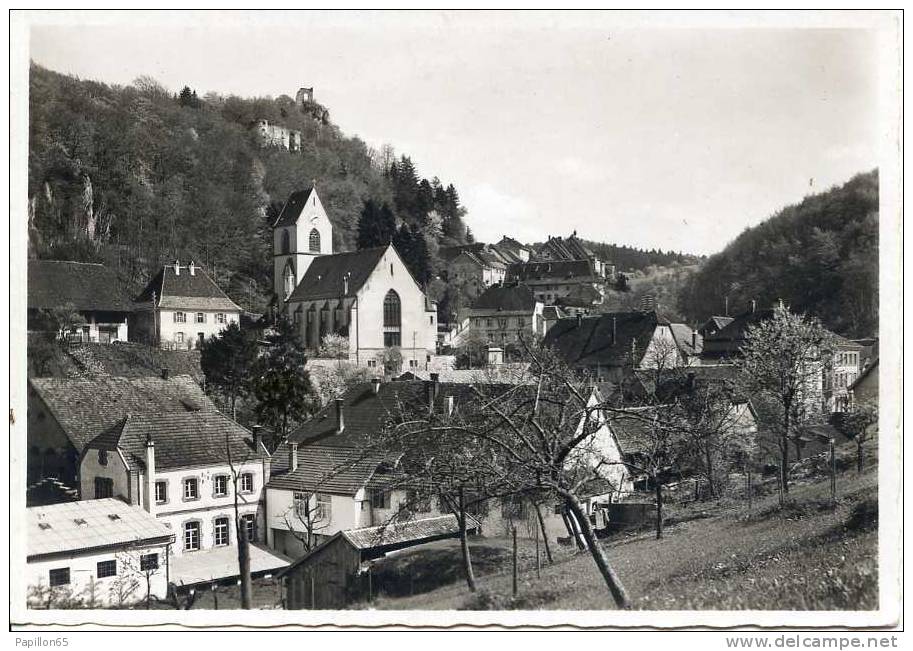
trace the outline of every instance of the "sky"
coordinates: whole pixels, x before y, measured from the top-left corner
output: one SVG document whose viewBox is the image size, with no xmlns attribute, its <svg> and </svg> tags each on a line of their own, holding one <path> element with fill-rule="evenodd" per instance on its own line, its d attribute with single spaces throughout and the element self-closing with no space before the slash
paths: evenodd
<svg viewBox="0 0 913 651">
<path fill-rule="evenodd" d="M 127 84 L 143 74 L 176 91 L 187 84 L 202 95 L 209 91 L 246 96 L 291 95 L 301 86 L 310 86 L 342 131 L 377 146 L 387 143 L 412 158 L 420 174 L 454 184 L 468 212 L 466 221 L 479 241 L 496 241 L 506 234 L 529 243 L 575 231 L 586 239 L 701 254 L 717 252 L 747 227 L 758 223 L 784 206 L 878 166 L 877 44 L 873 32 L 860 29 L 764 29 L 651 27 L 610 13 L 464 13 L 438 12 L 373 14 L 319 13 L 156 15 L 126 26 L 122 14 L 83 14 L 77 24 L 32 26 L 29 56 L 47 68 L 109 83 Z"/>
</svg>

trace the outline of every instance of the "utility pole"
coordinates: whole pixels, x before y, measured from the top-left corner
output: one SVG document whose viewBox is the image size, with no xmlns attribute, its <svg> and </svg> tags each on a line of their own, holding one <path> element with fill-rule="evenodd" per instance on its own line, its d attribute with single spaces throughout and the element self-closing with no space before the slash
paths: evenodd
<svg viewBox="0 0 913 651">
<path fill-rule="evenodd" d="M 517 541 L 517 535 L 516 526 L 513 526 L 512 531 L 512 593 L 515 598 L 518 594 L 518 564 Z"/>
</svg>

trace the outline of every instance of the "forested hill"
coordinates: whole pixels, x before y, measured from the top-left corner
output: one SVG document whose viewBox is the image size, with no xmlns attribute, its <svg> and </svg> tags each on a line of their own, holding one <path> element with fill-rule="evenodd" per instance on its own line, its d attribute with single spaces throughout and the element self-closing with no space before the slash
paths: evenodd
<svg viewBox="0 0 913 651">
<path fill-rule="evenodd" d="M 624 245 L 611 244 L 584 240 L 585 244 L 601 259 L 612 262 L 615 266 L 617 271 L 622 272 L 633 270 L 643 270 L 651 266 L 660 267 L 694 264 L 701 260 L 701 256 L 657 249 L 640 249 Z"/>
<path fill-rule="evenodd" d="M 406 226 L 397 243 L 428 257 L 438 245 L 466 243 L 468 234 L 456 188 L 419 177 L 407 156 L 396 157 L 390 146 L 376 152 L 359 139 L 344 136 L 330 120 L 328 110 L 314 101 L 299 105 L 290 97 L 243 99 L 212 94 L 200 97 L 188 87 L 176 94 L 147 77 L 122 87 L 62 75 L 33 64 L 30 77 L 29 255 L 35 257 L 104 262 L 116 269 L 129 289 L 136 292 L 159 264 L 176 259 L 201 263 L 241 306 L 264 309 L 272 287 L 270 225 L 292 191 L 308 187 L 314 179 L 334 228 L 336 250 L 355 249 L 359 218 L 369 200 L 376 206 L 389 205 L 399 227 Z M 260 118 L 302 132 L 301 152 L 290 152 L 280 147 L 262 147 L 252 123 Z"/>
<path fill-rule="evenodd" d="M 878 170 L 855 176 L 842 186 L 806 198 L 799 204 L 786 207 L 764 222 L 743 232 L 721 252 L 710 257 L 682 288 L 678 303 L 692 321 L 700 322 L 712 314 L 722 314 L 727 296 L 731 313 L 742 311 L 752 298 L 764 307 L 781 298 L 795 310 L 818 315 L 827 327 L 841 334 L 858 337 L 878 335 Z"/>
</svg>

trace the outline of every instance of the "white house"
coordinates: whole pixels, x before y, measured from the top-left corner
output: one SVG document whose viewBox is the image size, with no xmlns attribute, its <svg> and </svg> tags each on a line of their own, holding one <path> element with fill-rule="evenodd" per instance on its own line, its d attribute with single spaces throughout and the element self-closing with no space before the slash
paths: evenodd
<svg viewBox="0 0 913 651">
<path fill-rule="evenodd" d="M 163 523 L 138 506 L 110 498 L 27 508 L 27 562 L 25 567 L 29 607 L 44 608 L 77 603 L 90 607 L 125 606 L 149 597 L 162 598 L 166 597 L 169 578 L 169 549 L 175 541 L 174 532 Z"/>
<path fill-rule="evenodd" d="M 147 285 L 134 304 L 134 329 L 137 339 L 159 345 L 164 348 L 189 350 L 198 347 L 207 338 L 217 335 L 231 323 L 238 323 L 242 309 L 229 298 L 201 268 L 192 261 L 184 267 L 176 260 L 172 265 L 166 265 Z"/>
<path fill-rule="evenodd" d="M 522 336 L 528 341 L 544 336 L 546 330 L 543 315 L 544 304 L 538 300 L 530 288 L 522 284 L 499 284 L 486 289 L 484 293 L 475 300 L 469 312 L 470 329 L 480 334 L 488 342 L 502 346 L 517 343 Z"/>
<path fill-rule="evenodd" d="M 270 456 L 260 439 L 218 411 L 200 411 L 154 415 L 128 415 L 91 441 L 84 450 L 80 462 L 80 493 L 82 499 L 120 498 L 143 508 L 176 534 L 177 539 L 172 551 L 173 560 L 172 583 L 190 585 L 238 575 L 236 548 L 238 531 L 243 531 L 250 542 L 257 543 L 262 539 L 263 487 L 268 480 Z M 285 562 L 253 544 L 251 548 L 252 572 L 281 567 Z M 235 513 L 235 496 L 238 501 L 238 523 Z"/>
</svg>

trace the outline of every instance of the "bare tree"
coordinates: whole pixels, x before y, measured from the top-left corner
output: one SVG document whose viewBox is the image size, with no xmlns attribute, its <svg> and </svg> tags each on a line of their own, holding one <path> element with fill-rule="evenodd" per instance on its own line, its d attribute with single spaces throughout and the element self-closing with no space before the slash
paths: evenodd
<svg viewBox="0 0 913 651">
<path fill-rule="evenodd" d="M 857 472 L 861 474 L 864 468 L 864 445 L 876 434 L 873 426 L 878 424 L 878 406 L 873 402 L 864 402 L 854 404 L 849 411 L 845 412 L 840 420 L 840 429 L 855 442 L 857 449 Z"/>
<path fill-rule="evenodd" d="M 235 531 L 237 543 L 239 572 L 241 595 L 241 609 L 248 609 L 252 608 L 252 581 L 251 577 L 249 540 L 244 521 L 240 513 L 240 502 L 247 503 L 247 497 L 239 491 L 239 485 L 244 463 L 250 459 L 234 460 L 228 436 L 226 434 L 225 450 L 227 462 L 229 466 L 232 485 L 233 505 L 235 520 Z M 254 445 L 258 444 L 255 436 Z"/>
<path fill-rule="evenodd" d="M 331 511 L 328 511 L 326 506 L 320 502 L 321 495 L 316 491 L 296 491 L 293 495 L 293 504 L 283 516 L 287 529 L 302 545 L 305 550 L 309 551 L 317 546 L 317 535 L 331 525 Z M 300 527 L 295 525 L 300 523 Z"/>
</svg>

